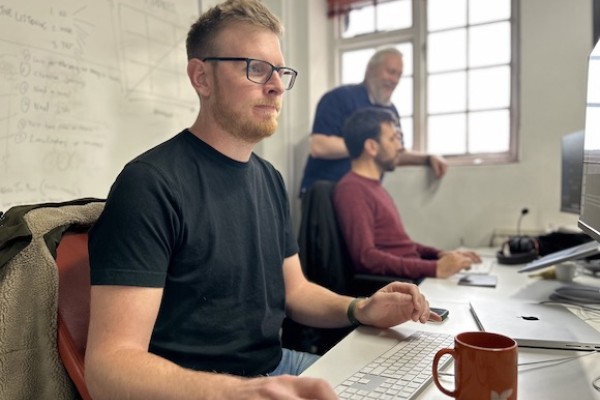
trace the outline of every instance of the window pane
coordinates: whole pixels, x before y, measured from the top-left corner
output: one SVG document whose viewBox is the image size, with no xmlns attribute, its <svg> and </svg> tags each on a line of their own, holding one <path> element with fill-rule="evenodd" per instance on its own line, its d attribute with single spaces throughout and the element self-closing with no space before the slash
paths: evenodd
<svg viewBox="0 0 600 400">
<path fill-rule="evenodd" d="M 413 46 L 411 42 L 406 42 L 395 46 L 403 55 L 403 76 L 413 76 Z"/>
<path fill-rule="evenodd" d="M 502 64 L 506 64 L 510 63 L 511 57 L 510 38 L 511 39 L 510 22 L 503 22 L 469 28 L 469 65 L 473 67 Z"/>
<path fill-rule="evenodd" d="M 512 55 L 512 0 L 382 0 L 364 2 L 364 6 L 339 19 L 348 30 L 336 37 L 340 46 L 342 84 L 362 82 L 368 60 L 376 50 L 390 46 L 398 48 L 404 55 L 404 68 L 402 77 L 391 99 L 400 112 L 405 148 L 451 156 L 458 162 L 471 162 L 473 157 L 462 160 L 461 156 L 489 154 L 494 162 L 506 159 L 495 155 L 511 156 L 514 136 L 512 118 L 512 62 L 517 55 Z M 412 13 L 426 12 L 426 33 L 424 39 L 416 23 L 424 17 Z M 423 104 L 414 104 L 415 90 L 426 90 L 422 94 Z M 414 69 L 414 62 L 425 71 L 424 77 Z M 402 29 L 398 38 L 388 32 Z M 420 131 L 415 133 L 415 123 Z"/>
<path fill-rule="evenodd" d="M 466 28 L 453 30 L 428 35 L 428 72 L 438 72 L 458 69 L 462 69 L 466 67 Z"/>
<path fill-rule="evenodd" d="M 466 110 L 466 71 L 432 75 L 429 76 L 428 96 L 427 98 L 428 110 L 430 114 L 453 112 Z"/>
<path fill-rule="evenodd" d="M 403 134 L 403 141 L 405 149 L 413 149 L 414 141 L 414 132 L 413 117 L 406 117 L 402 116 L 401 123 Z"/>
<path fill-rule="evenodd" d="M 510 118 L 508 110 L 498 110 L 500 111 L 478 112 L 469 114 L 469 153 L 475 153 L 498 152 L 505 152 L 509 150 L 510 127 Z"/>
<path fill-rule="evenodd" d="M 375 31 L 375 10 L 373 6 L 367 6 L 362 8 L 351 10 L 347 16 L 342 16 L 343 25 L 345 28 L 342 35 L 344 38 L 353 37 L 358 35 Z"/>
<path fill-rule="evenodd" d="M 476 70 L 472 70 L 469 75 L 469 109 L 476 110 L 495 108 L 508 108 L 510 104 L 510 69 L 507 65 L 502 67 L 488 68 Z"/>
<path fill-rule="evenodd" d="M 485 22 L 496 21 L 504 19 L 510 19 L 511 15 L 511 0 L 469 0 L 469 24 L 476 24 Z"/>
<path fill-rule="evenodd" d="M 374 49 L 369 48 L 359 50 L 343 52 L 342 55 L 342 65 L 341 82 L 342 84 L 353 83 L 358 83 L 363 81 L 367 63 L 370 58 L 374 53 Z"/>
<path fill-rule="evenodd" d="M 466 5 L 467 0 L 428 0 L 427 17 L 428 31 L 432 31 L 463 26 L 466 25 L 467 10 Z"/>
<path fill-rule="evenodd" d="M 452 114 L 454 115 L 432 116 L 428 118 L 428 147 L 427 151 L 430 153 L 447 155 L 462 154 L 466 153 L 466 118 L 465 114 Z"/>
<path fill-rule="evenodd" d="M 391 99 L 392 103 L 396 106 L 402 118 L 413 114 L 413 78 L 409 76 L 408 78 L 403 76 L 400 81 L 393 94 Z"/>
<path fill-rule="evenodd" d="M 412 43 L 403 43 L 395 47 L 403 53 L 403 75 L 397 87 L 392 96 L 391 100 L 398 109 L 402 118 L 412 115 L 414 111 L 413 101 L 414 97 L 413 74 L 413 62 Z"/>
<path fill-rule="evenodd" d="M 409 28 L 412 26 L 412 0 L 396 0 L 378 5 L 377 12 L 377 30 L 382 31 L 386 31 Z"/>
</svg>

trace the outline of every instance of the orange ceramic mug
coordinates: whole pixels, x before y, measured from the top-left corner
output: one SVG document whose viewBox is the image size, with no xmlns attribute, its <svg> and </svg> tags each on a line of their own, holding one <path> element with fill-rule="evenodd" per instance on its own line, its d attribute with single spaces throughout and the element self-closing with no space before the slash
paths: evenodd
<svg viewBox="0 0 600 400">
<path fill-rule="evenodd" d="M 454 341 L 454 349 L 445 348 L 438 351 L 433 360 L 433 379 L 436 386 L 445 394 L 460 400 L 477 400 L 486 399 L 517 400 L 517 375 L 518 353 L 517 343 L 511 338 L 498 334 L 487 332 L 465 332 L 457 335 Z M 441 357 L 446 354 L 454 358 L 455 387 L 453 392 L 445 388 L 439 383 L 438 366 Z"/>
</svg>

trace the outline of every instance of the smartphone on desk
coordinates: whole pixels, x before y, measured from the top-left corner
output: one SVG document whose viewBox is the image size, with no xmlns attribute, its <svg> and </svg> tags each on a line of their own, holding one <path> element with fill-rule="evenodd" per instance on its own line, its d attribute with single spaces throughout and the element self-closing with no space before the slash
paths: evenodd
<svg viewBox="0 0 600 400">
<path fill-rule="evenodd" d="M 430 307 L 430 311 L 434 312 L 440 316 L 442 320 L 442 321 L 446 320 L 449 314 L 449 310 L 442 308 L 434 307 Z"/>
</svg>

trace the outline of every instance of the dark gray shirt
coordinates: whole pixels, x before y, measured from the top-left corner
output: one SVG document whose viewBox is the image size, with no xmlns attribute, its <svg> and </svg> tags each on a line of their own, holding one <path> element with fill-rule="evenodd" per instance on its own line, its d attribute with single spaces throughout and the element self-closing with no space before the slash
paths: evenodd
<svg viewBox="0 0 600 400">
<path fill-rule="evenodd" d="M 187 368 L 249 376 L 261 375 L 274 370 L 281 358 L 279 333 L 285 310 L 285 296 L 282 265 L 285 258 L 297 253 L 298 249 L 291 225 L 287 195 L 282 178 L 272 165 L 253 154 L 248 162 L 243 163 L 227 158 L 186 130 L 173 138 L 141 155 L 126 166 L 112 187 L 103 213 L 90 233 L 91 280 L 93 285 L 126 285 L 164 288 L 163 297 L 151 340 L 150 351 Z"/>
</svg>

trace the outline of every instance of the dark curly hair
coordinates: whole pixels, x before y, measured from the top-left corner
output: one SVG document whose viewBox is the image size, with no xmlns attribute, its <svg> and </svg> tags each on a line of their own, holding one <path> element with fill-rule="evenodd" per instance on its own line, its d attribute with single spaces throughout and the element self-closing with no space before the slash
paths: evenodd
<svg viewBox="0 0 600 400">
<path fill-rule="evenodd" d="M 374 107 L 368 107 L 359 109 L 349 116 L 346 120 L 343 127 L 344 141 L 348 150 L 351 159 L 359 158 L 363 151 L 364 144 L 367 139 L 371 139 L 378 140 L 380 135 L 382 123 L 390 123 L 394 125 L 398 125 L 398 121 L 395 115 L 390 111 L 382 108 Z"/>
</svg>

